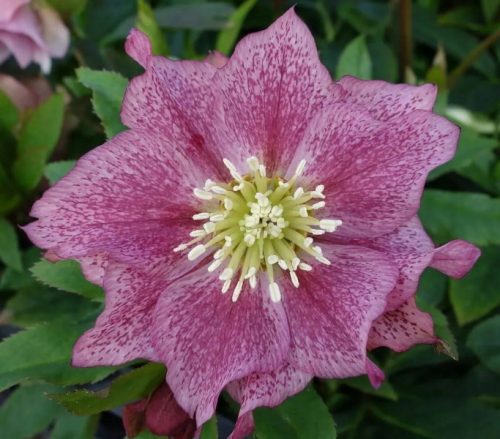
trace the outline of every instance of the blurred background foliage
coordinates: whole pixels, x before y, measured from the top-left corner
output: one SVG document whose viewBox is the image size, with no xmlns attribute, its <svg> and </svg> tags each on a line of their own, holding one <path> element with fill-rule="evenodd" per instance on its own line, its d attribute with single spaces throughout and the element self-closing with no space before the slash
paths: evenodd
<svg viewBox="0 0 500 439">
<path fill-rule="evenodd" d="M 296 1 L 298 13 L 313 32 L 323 61 L 334 77 L 350 74 L 361 78 L 413 83 L 434 82 L 440 89 L 435 110 L 461 126 L 462 134 L 456 158 L 431 173 L 419 215 L 437 245 L 453 238 L 464 238 L 482 247 L 483 255 L 471 273 L 462 281 L 453 281 L 430 269 L 423 274 L 417 298 L 420 307 L 433 315 L 438 333 L 449 345 L 447 352 L 438 353 L 430 346 L 420 346 L 400 355 L 383 350 L 373 353 L 388 375 L 380 390 L 372 389 L 365 378 L 332 381 L 316 380 L 309 388 L 277 408 L 256 410 L 256 437 L 260 439 L 285 438 L 498 438 L 500 430 L 500 203 L 499 116 L 500 0 L 331 0 Z M 118 114 L 128 80 L 142 70 L 123 53 L 124 39 L 131 27 L 137 26 L 151 37 L 155 53 L 177 58 L 202 59 L 213 48 L 229 55 L 240 36 L 266 27 L 295 2 L 275 0 L 218 1 L 132 0 L 45 0 L 61 13 L 72 32 L 71 50 L 64 59 L 56 62 L 48 78 L 55 93 L 38 107 L 22 112 L 0 91 L 0 326 L 0 436 L 6 439 L 39 437 L 64 438 L 123 438 L 120 416 L 122 405 L 148 395 L 163 378 L 162 366 L 133 364 L 122 368 L 72 369 L 69 364 L 72 346 L 78 335 L 91 326 L 103 305 L 103 291 L 83 278 L 78 264 L 70 260 L 54 264 L 44 261 L 17 226 L 29 222 L 29 208 L 42 192 L 67 172 L 82 154 L 124 129 Z M 226 437 L 238 409 L 227 396 L 220 400 L 217 417 L 203 430 L 202 438 Z M 21 71 L 11 58 L 0 70 L 19 78 L 40 75 L 35 67 Z M 145 431 L 140 437 L 154 437 Z"/>
</svg>

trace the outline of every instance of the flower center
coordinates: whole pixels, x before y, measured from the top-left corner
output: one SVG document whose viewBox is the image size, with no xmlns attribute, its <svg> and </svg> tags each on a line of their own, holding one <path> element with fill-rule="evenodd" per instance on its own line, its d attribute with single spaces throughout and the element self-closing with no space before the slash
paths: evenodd
<svg viewBox="0 0 500 439">
<path fill-rule="evenodd" d="M 193 239 L 176 247 L 175 252 L 183 251 L 190 248 L 187 258 L 192 261 L 209 251 L 213 250 L 213 261 L 208 267 L 209 272 L 220 270 L 219 279 L 223 282 L 222 293 L 226 293 L 235 281 L 232 297 L 233 302 L 237 301 L 246 280 L 253 289 L 257 284 L 257 276 L 261 270 L 266 272 L 269 285 L 269 293 L 272 301 L 277 302 L 281 301 L 281 293 L 276 278 L 276 270 L 287 271 L 294 286 L 299 287 L 298 270 L 311 271 L 312 267 L 302 258 L 314 259 L 329 266 L 330 261 L 323 256 L 322 251 L 310 235 L 321 235 L 327 232 L 334 232 L 343 222 L 337 219 L 316 219 L 316 212 L 325 206 L 324 186 L 320 185 L 311 191 L 306 191 L 296 183 L 304 169 L 306 163 L 303 159 L 299 164 L 292 178 L 287 182 L 275 177 L 271 178 L 266 175 L 266 167 L 255 157 L 250 157 L 247 161 L 250 172 L 243 177 L 229 160 L 224 159 L 224 163 L 234 180 L 229 183 L 218 183 L 208 179 L 203 189 L 195 188 L 194 195 L 206 203 L 206 211 L 193 215 L 194 220 L 204 221 L 202 228 L 191 231 L 190 235 Z"/>
</svg>

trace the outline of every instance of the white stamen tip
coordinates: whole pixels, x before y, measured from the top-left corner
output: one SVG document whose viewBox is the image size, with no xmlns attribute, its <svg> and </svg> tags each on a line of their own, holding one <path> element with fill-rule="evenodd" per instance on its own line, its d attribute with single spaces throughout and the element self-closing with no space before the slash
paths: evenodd
<svg viewBox="0 0 500 439">
<path fill-rule="evenodd" d="M 250 234 L 246 234 L 244 238 L 244 240 L 248 247 L 250 247 L 255 243 L 256 239 L 254 235 Z"/>
<path fill-rule="evenodd" d="M 194 195 L 198 198 L 204 200 L 210 200 L 213 198 L 212 194 L 204 190 L 198 189 L 200 188 L 195 188 L 193 191 Z"/>
<path fill-rule="evenodd" d="M 325 207 L 326 204 L 325 201 L 321 201 L 316 203 L 315 202 L 312 206 L 312 209 L 317 210 L 322 208 Z"/>
<path fill-rule="evenodd" d="M 278 264 L 282 270 L 287 270 L 288 268 L 288 266 L 285 260 L 281 259 L 278 262 Z"/>
<path fill-rule="evenodd" d="M 254 289 L 256 287 L 257 283 L 257 279 L 255 275 L 254 275 L 249 278 L 249 282 L 252 289 Z"/>
<path fill-rule="evenodd" d="M 269 291 L 271 300 L 275 303 L 277 303 L 281 301 L 281 293 L 278 284 L 275 282 L 269 284 Z"/>
<path fill-rule="evenodd" d="M 303 206 L 299 209 L 299 215 L 304 218 L 308 217 L 307 207 Z"/>
<path fill-rule="evenodd" d="M 222 289 L 222 293 L 225 294 L 229 289 L 231 282 L 230 278 L 229 280 L 226 280 L 223 285 Z"/>
<path fill-rule="evenodd" d="M 326 231 L 325 230 L 317 229 L 311 229 L 310 232 L 311 234 L 319 236 L 320 235 L 322 235 L 326 233 Z"/>
<path fill-rule="evenodd" d="M 259 172 L 261 176 L 262 177 L 266 177 L 266 167 L 264 165 L 260 164 L 259 167 Z"/>
<path fill-rule="evenodd" d="M 220 259 L 215 259 L 208 267 L 208 272 L 212 272 L 214 271 L 221 265 L 223 261 Z"/>
<path fill-rule="evenodd" d="M 292 268 L 295 272 L 299 266 L 301 262 L 299 258 L 298 257 L 294 257 L 292 260 Z"/>
<path fill-rule="evenodd" d="M 181 243 L 181 244 L 176 247 L 175 247 L 173 251 L 175 252 L 179 252 L 184 250 L 188 248 L 188 245 L 187 245 L 183 243 Z"/>
<path fill-rule="evenodd" d="M 224 255 L 224 250 L 222 249 L 220 249 L 216 251 L 213 256 L 214 259 L 219 259 L 223 257 Z"/>
<path fill-rule="evenodd" d="M 293 198 L 296 199 L 300 198 L 304 193 L 304 189 L 301 187 L 300 187 L 296 189 L 293 195 Z"/>
<path fill-rule="evenodd" d="M 203 224 L 203 227 L 205 231 L 207 234 L 211 233 L 215 231 L 215 223 L 211 222 L 206 222 L 208 223 Z"/>
<path fill-rule="evenodd" d="M 274 255 L 269 255 L 267 259 L 267 262 L 271 265 L 275 264 L 279 262 L 279 260 L 278 256 L 273 254 Z"/>
<path fill-rule="evenodd" d="M 306 162 L 304 159 L 300 161 L 296 169 L 295 174 L 297 176 L 303 175 L 302 174 L 305 168 Z"/>
<path fill-rule="evenodd" d="M 247 158 L 247 162 L 250 169 L 255 172 L 258 170 L 259 166 L 259 160 L 254 156 Z"/>
<path fill-rule="evenodd" d="M 290 271 L 290 275 L 292 282 L 292 283 L 297 289 L 299 286 L 299 281 L 297 276 L 295 272 L 296 271 Z"/>
<path fill-rule="evenodd" d="M 312 271 L 312 266 L 306 263 L 302 262 L 301 261 L 298 268 L 299 268 L 304 271 Z"/>
<path fill-rule="evenodd" d="M 251 278 L 253 276 L 257 273 L 257 271 L 256 267 L 252 266 L 253 267 L 250 267 L 247 273 L 244 278 L 247 279 Z"/>
<path fill-rule="evenodd" d="M 306 238 L 305 238 L 303 243 L 305 247 L 309 247 L 311 246 L 313 242 L 313 238 L 309 237 L 308 237 Z"/>
<path fill-rule="evenodd" d="M 219 222 L 224 220 L 225 219 L 225 215 L 223 214 L 215 214 L 210 217 L 210 220 L 213 222 Z M 214 226 L 215 228 L 215 225 Z"/>
<path fill-rule="evenodd" d="M 331 265 L 331 263 L 328 259 L 323 256 L 319 255 L 320 256 L 316 256 L 316 259 L 320 262 L 326 265 Z"/>
<path fill-rule="evenodd" d="M 193 261 L 204 253 L 205 253 L 206 249 L 205 245 L 201 244 L 193 248 L 188 254 L 188 260 Z"/>
<path fill-rule="evenodd" d="M 224 206 L 226 210 L 232 210 L 234 204 L 232 200 L 228 198 L 225 198 L 224 201 Z"/>
<path fill-rule="evenodd" d="M 208 179 L 205 181 L 204 188 L 205 191 L 210 191 L 211 188 L 217 184 L 213 181 L 214 180 Z"/>
<path fill-rule="evenodd" d="M 222 187 L 215 185 L 210 188 L 211 191 L 217 194 L 224 195 L 226 193 L 226 189 L 225 189 Z"/>
<path fill-rule="evenodd" d="M 201 230 L 195 230 L 191 231 L 189 235 L 192 237 L 201 237 L 206 235 L 206 234 L 205 230 Z"/>
<path fill-rule="evenodd" d="M 192 216 L 193 220 L 204 220 L 209 218 L 210 216 L 211 215 L 207 212 L 201 212 L 203 213 L 199 213 Z"/>
<path fill-rule="evenodd" d="M 341 220 L 333 219 L 324 219 L 320 220 L 320 228 L 328 232 L 334 232 L 341 224 L 342 226 L 342 222 Z"/>
<path fill-rule="evenodd" d="M 235 302 L 237 301 L 242 290 L 243 285 L 243 281 L 239 280 L 241 281 L 238 281 L 232 295 L 232 301 Z"/>
<path fill-rule="evenodd" d="M 224 165 L 227 167 L 230 172 L 231 176 L 236 180 L 241 183 L 243 180 L 242 176 L 239 174 L 234 164 L 227 159 L 225 157 L 223 160 Z"/>
<path fill-rule="evenodd" d="M 225 281 L 230 280 L 233 276 L 234 272 L 231 268 L 227 267 L 229 268 L 224 269 L 220 276 L 219 277 L 220 280 L 224 280 Z"/>
</svg>

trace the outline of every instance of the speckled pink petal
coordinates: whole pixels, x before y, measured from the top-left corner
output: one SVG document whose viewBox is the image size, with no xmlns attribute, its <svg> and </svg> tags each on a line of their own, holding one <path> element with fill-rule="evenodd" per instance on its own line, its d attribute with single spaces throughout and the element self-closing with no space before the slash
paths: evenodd
<svg viewBox="0 0 500 439">
<path fill-rule="evenodd" d="M 179 404 L 192 416 L 196 416 L 197 424 L 201 425 L 213 415 L 219 394 L 227 384 L 255 372 L 271 371 L 281 365 L 289 350 L 290 341 L 287 321 L 281 304 L 271 303 L 268 294 L 264 294 L 261 281 L 253 291 L 246 284 L 236 304 L 231 301 L 231 292 L 221 294 L 221 282 L 206 272 L 206 266 L 200 269 L 170 284 L 158 300 L 153 323 L 153 342 L 157 356 L 167 365 L 167 380 Z"/>
<path fill-rule="evenodd" d="M 192 263 L 185 258 L 178 260 L 173 252 L 166 252 L 166 256 L 148 260 L 147 268 L 143 269 L 108 261 L 102 283 L 105 291 L 105 310 L 98 318 L 94 327 L 83 334 L 74 346 L 72 365 L 80 367 L 87 367 L 101 365 L 116 365 L 139 358 L 143 358 L 153 361 L 158 361 L 158 357 L 154 350 L 152 342 L 153 334 L 153 315 L 159 297 L 170 282 L 192 268 Z"/>
<path fill-rule="evenodd" d="M 437 337 L 434 335 L 433 322 L 431 316 L 427 313 L 421 311 L 417 308 L 414 298 L 410 298 L 408 301 L 395 310 L 386 312 L 374 322 L 368 340 L 368 349 L 373 349 L 382 346 L 387 347 L 397 352 L 405 351 L 416 344 L 432 344 L 438 341 Z"/>
<path fill-rule="evenodd" d="M 247 157 L 254 155 L 263 160 L 269 172 L 273 173 L 279 168 L 286 169 L 297 147 L 312 116 L 323 108 L 326 103 L 336 99 L 340 99 L 341 87 L 334 84 L 327 70 L 320 62 L 313 37 L 303 21 L 299 19 L 292 7 L 264 31 L 248 35 L 239 42 L 226 65 L 215 74 L 213 83 L 220 89 L 225 122 L 227 126 L 228 136 L 226 149 L 229 160 L 242 167 Z"/>
<path fill-rule="evenodd" d="M 343 223 L 336 235 L 352 238 L 372 237 L 391 232 L 411 219 L 419 208 L 421 195 L 428 172 L 439 165 L 451 159 L 455 151 L 459 133 L 458 127 L 441 117 L 420 109 L 387 122 L 377 121 L 360 105 L 343 104 L 331 106 L 320 114 L 310 126 L 290 169 L 294 170 L 300 158 L 308 162 L 303 179 L 313 184 L 325 184 L 326 208 L 321 211 L 326 217 L 341 219 Z"/>
<path fill-rule="evenodd" d="M 125 48 L 127 54 L 143 67 L 146 68 L 149 59 L 152 55 L 152 48 L 151 43 L 148 37 L 142 32 L 134 28 L 130 32 L 126 39 Z"/>
<path fill-rule="evenodd" d="M 319 377 L 328 378 L 339 378 L 350 377 L 366 373 L 366 342 L 372 323 L 384 310 L 388 294 L 392 291 L 398 276 L 398 270 L 386 255 L 380 252 L 357 246 L 342 246 L 322 244 L 323 253 L 331 262 L 330 266 L 315 264 L 311 272 L 299 271 L 300 288 L 295 288 L 287 278 L 283 277 L 279 282 L 282 289 L 283 300 L 289 324 L 292 341 L 292 350 L 288 360 L 290 364 L 303 371 Z"/>
<path fill-rule="evenodd" d="M 29 4 L 32 0 L 0 0 L 0 23 L 5 22 L 11 20 L 17 10 L 23 6 Z"/>
<path fill-rule="evenodd" d="M 388 120 L 394 117 L 409 113 L 415 110 L 423 110 L 432 111 L 433 106 L 437 95 L 437 87 L 432 84 L 425 84 L 420 86 L 416 86 L 405 84 L 393 84 L 379 80 L 363 80 L 350 76 L 346 76 L 337 81 L 347 92 L 346 101 L 364 106 L 376 119 L 383 120 Z"/>
<path fill-rule="evenodd" d="M 367 375 L 372 386 L 376 389 L 380 387 L 385 379 L 385 375 L 383 371 L 371 360 L 367 357 L 366 366 Z"/>
<path fill-rule="evenodd" d="M 395 263 L 399 270 L 399 278 L 395 287 L 387 299 L 386 310 L 392 310 L 399 307 L 415 294 L 421 274 L 430 263 L 434 252 L 434 245 L 429 237 L 422 227 L 421 223 L 417 217 L 413 217 L 408 223 L 400 227 L 393 232 L 373 239 L 353 240 L 350 242 L 380 251 L 388 255 Z"/>
<path fill-rule="evenodd" d="M 279 405 L 287 398 L 303 390 L 314 376 L 310 374 L 300 371 L 294 367 L 287 364 L 270 373 L 255 373 L 229 384 L 227 390 L 233 398 L 241 404 L 238 421 L 258 407 L 273 407 Z"/>
<path fill-rule="evenodd" d="M 179 140 L 187 154 L 206 167 L 206 176 L 213 179 L 222 176 L 222 155 L 218 153 L 218 148 L 221 143 L 217 138 L 226 132 L 212 83 L 212 77 L 217 69 L 209 63 L 198 61 L 175 61 L 159 56 L 151 56 L 149 39 L 139 31 L 133 29 L 128 38 L 126 44 L 127 53 L 147 69 L 145 73 L 135 78 L 130 82 L 124 97 L 121 113 L 122 122 L 132 129 L 144 129 L 152 133 Z"/>
<path fill-rule="evenodd" d="M 255 424 L 253 418 L 252 412 L 250 412 L 238 417 L 235 427 L 231 434 L 229 435 L 228 439 L 244 439 L 251 436 L 255 428 Z"/>
<path fill-rule="evenodd" d="M 467 274 L 480 256 L 481 252 L 479 248 L 466 241 L 460 240 L 454 240 L 438 248 L 434 252 L 430 266 L 454 278 L 461 278 Z"/>
<path fill-rule="evenodd" d="M 23 228 L 31 239 L 39 247 L 51 250 L 61 258 L 78 258 L 99 253 L 108 253 L 116 260 L 141 264 L 147 262 L 148 257 L 165 255 L 189 236 L 189 232 L 198 226 L 190 217 L 201 206 L 192 194 L 192 188 L 203 184 L 205 175 L 186 153 L 181 144 L 172 144 L 172 140 L 152 136 L 148 133 L 128 131 L 120 134 L 105 144 L 88 153 L 80 159 L 74 169 L 51 188 L 33 206 L 31 215 L 39 219 Z"/>
</svg>

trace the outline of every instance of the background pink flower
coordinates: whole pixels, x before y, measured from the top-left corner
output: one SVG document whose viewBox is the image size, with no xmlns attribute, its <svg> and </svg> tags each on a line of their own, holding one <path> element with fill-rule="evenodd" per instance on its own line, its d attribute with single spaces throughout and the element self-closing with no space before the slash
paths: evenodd
<svg viewBox="0 0 500 439">
<path fill-rule="evenodd" d="M 51 58 L 62 58 L 68 50 L 70 36 L 68 30 L 56 12 L 46 5 L 34 6 L 30 0 L 0 0 L 0 64 L 12 54 L 20 66 L 25 69 L 32 61 L 38 63 L 45 74 L 51 70 Z"/>
</svg>

